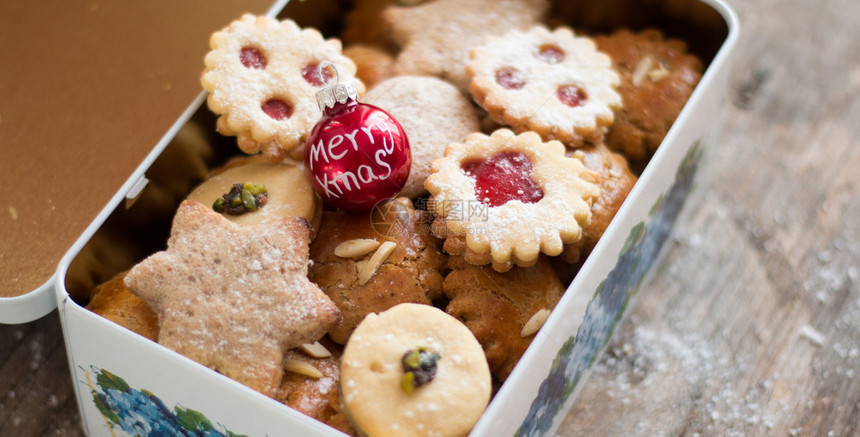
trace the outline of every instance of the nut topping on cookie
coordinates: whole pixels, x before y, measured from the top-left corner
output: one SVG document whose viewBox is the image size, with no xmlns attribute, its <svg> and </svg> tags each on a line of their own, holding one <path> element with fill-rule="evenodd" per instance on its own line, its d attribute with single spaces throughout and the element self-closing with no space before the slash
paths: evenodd
<svg viewBox="0 0 860 437">
<path fill-rule="evenodd" d="M 283 375 L 283 354 L 285 350 L 315 341 L 340 320 L 340 312 L 318 287 L 307 279 L 309 233 L 307 222 L 300 218 L 286 219 L 267 225 L 239 226 L 196 201 L 184 201 L 177 211 L 166 251 L 155 253 L 137 265 L 128 273 L 125 282 L 129 289 L 147 302 L 158 315 L 160 328 L 159 343 L 267 395 L 273 395 Z"/>
</svg>

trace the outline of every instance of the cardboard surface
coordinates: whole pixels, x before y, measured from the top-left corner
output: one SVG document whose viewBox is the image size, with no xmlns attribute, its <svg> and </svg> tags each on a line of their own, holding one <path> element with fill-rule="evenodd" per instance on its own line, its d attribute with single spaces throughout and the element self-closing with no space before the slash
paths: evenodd
<svg viewBox="0 0 860 437">
<path fill-rule="evenodd" d="M 0 2 L 0 160 L 0 267 L 0 298 L 21 296 L 49 281 L 63 255 L 200 91 L 199 77 L 210 34 L 244 12 L 262 13 L 272 4 L 271 0 L 208 2 L 202 0 L 133 2 L 127 1 L 42 2 L 37 7 L 30 2 L 17 0 Z"/>
</svg>

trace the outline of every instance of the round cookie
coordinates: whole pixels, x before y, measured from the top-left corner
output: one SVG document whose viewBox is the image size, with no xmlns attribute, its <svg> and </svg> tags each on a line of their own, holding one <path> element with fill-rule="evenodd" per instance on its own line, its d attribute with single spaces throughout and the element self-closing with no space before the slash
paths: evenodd
<svg viewBox="0 0 860 437">
<path fill-rule="evenodd" d="M 417 304 L 400 304 L 380 314 L 369 314 L 358 327 L 344 350 L 341 367 L 341 392 L 345 410 L 358 430 L 370 437 L 401 436 L 466 436 L 477 421 L 489 402 L 492 388 L 490 372 L 481 346 L 466 326 L 455 318 L 432 306 Z M 435 363 L 435 374 L 429 381 L 417 387 L 410 384 L 406 371 L 408 360 L 407 355 L 421 349 L 426 348 L 422 354 L 438 354 Z"/>
<path fill-rule="evenodd" d="M 618 90 L 624 102 L 623 108 L 617 111 L 615 120 L 606 137 L 606 145 L 628 157 L 632 161 L 643 160 L 655 152 L 701 78 L 703 67 L 700 60 L 686 51 L 686 44 L 679 40 L 665 39 L 660 31 L 651 29 L 636 33 L 623 29 L 612 34 L 594 37 L 597 47 L 611 57 L 614 67 L 622 79 Z"/>
<path fill-rule="evenodd" d="M 352 60 L 357 65 L 356 77 L 363 82 L 369 90 L 378 83 L 392 76 L 394 65 L 394 57 L 389 53 L 376 47 L 367 45 L 358 44 L 347 47 L 343 50 L 343 54 Z"/>
<path fill-rule="evenodd" d="M 352 80 L 360 94 L 365 89 L 360 81 L 352 79 L 356 70 L 355 64 L 341 53 L 341 42 L 336 39 L 325 39 L 316 29 L 299 27 L 294 21 L 287 19 L 280 21 L 270 17 L 246 14 L 210 37 L 210 50 L 204 58 L 205 68 L 201 78 L 202 87 L 210 93 L 207 100 L 209 109 L 219 116 L 215 127 L 222 135 L 236 135 L 239 149 L 251 155 L 261 151 L 271 161 L 278 161 L 289 155 L 299 155 L 311 130 L 322 114 L 314 96 L 329 81 L 337 79 L 343 81 Z M 320 63 L 331 62 L 333 69 L 324 70 L 322 79 L 318 70 Z"/>
<path fill-rule="evenodd" d="M 591 206 L 592 219 L 583 229 L 582 239 L 577 243 L 565 245 L 561 258 L 570 263 L 575 263 L 589 254 L 600 239 L 632 189 L 638 178 L 630 170 L 626 159 L 620 154 L 612 151 L 602 144 L 585 146 L 580 149 L 568 151 L 567 155 L 582 161 L 586 169 L 590 170 L 596 174 L 599 181 L 600 195 Z"/>
<path fill-rule="evenodd" d="M 188 199 L 195 200 L 210 207 L 232 189 L 235 184 L 254 184 L 263 185 L 266 190 L 266 202 L 256 210 L 239 215 L 223 214 L 226 218 L 238 224 L 249 225 L 270 223 L 285 217 L 302 217 L 312 225 L 313 229 L 318 229 L 314 224 L 317 220 L 319 202 L 314 193 L 308 174 L 299 166 L 286 162 L 270 163 L 261 156 L 257 156 L 229 162 L 224 168 L 217 171 L 189 194 Z"/>
<path fill-rule="evenodd" d="M 379 83 L 362 97 L 363 102 L 377 106 L 388 112 L 400 122 L 409 139 L 412 156 L 412 165 L 410 175 L 400 195 L 415 198 L 425 193 L 424 182 L 430 174 L 432 162 L 444 155 L 445 147 L 450 143 L 463 141 L 469 134 L 479 131 L 480 125 L 476 111 L 471 102 L 449 83 L 437 78 L 425 76 L 397 76 Z"/>
<path fill-rule="evenodd" d="M 87 306 L 89 310 L 130 330 L 153 341 L 157 341 L 159 331 L 157 315 L 144 300 L 132 293 L 123 282 L 127 271 L 118 274 L 110 280 L 101 284 L 92 290 L 91 299 Z"/>
<path fill-rule="evenodd" d="M 491 263 L 496 271 L 506 271 L 514 264 L 524 267 L 533 266 L 541 252 L 554 257 L 562 252 L 564 244 L 574 243 L 582 237 L 582 226 L 590 221 L 590 208 L 594 199 L 599 196 L 599 189 L 591 180 L 591 174 L 580 161 L 565 156 L 565 146 L 557 141 L 543 142 L 536 132 L 526 132 L 516 136 L 508 129 L 500 129 L 489 136 L 479 133 L 470 134 L 464 142 L 448 144 L 444 157 L 435 161 L 425 186 L 431 194 L 430 203 L 444 226 L 433 226 L 432 231 L 437 237 L 465 241 L 465 248 L 476 256 L 466 256 L 466 261 L 478 265 Z M 444 249 L 450 249 L 447 240 Z"/>
<path fill-rule="evenodd" d="M 451 263 L 454 270 L 446 276 L 443 286 L 446 295 L 450 300 L 445 312 L 463 321 L 482 345 L 492 372 L 496 379 L 502 382 L 506 379 L 530 344 L 543 321 L 562 296 L 564 288 L 546 257 L 541 257 L 535 265 L 527 268 L 515 267 L 505 273 L 499 273 L 487 266 L 480 267 L 472 265 L 457 257 L 451 257 Z"/>
<path fill-rule="evenodd" d="M 329 331 L 329 335 L 335 342 L 343 344 L 367 314 L 382 311 L 403 302 L 427 304 L 442 297 L 443 272 L 446 267 L 446 257 L 442 254 L 440 241 L 432 237 L 426 229 L 429 215 L 414 208 L 409 200 L 401 197 L 379 206 L 370 212 L 324 211 L 320 231 L 310 246 L 310 257 L 313 262 L 308 275 L 337 305 L 343 316 L 342 322 Z M 383 257 L 385 250 L 391 251 Z"/>
<path fill-rule="evenodd" d="M 489 38 L 480 46 L 473 49 L 467 71 L 471 80 L 469 89 L 476 102 L 498 123 L 509 126 L 516 132 L 535 131 L 546 140 L 557 139 L 577 148 L 585 141 L 597 141 L 602 139 L 607 126 L 613 124 L 613 111 L 621 107 L 621 96 L 614 90 L 620 79 L 613 69 L 609 57 L 597 51 L 594 42 L 588 38 L 574 35 L 571 29 L 562 26 L 551 31 L 543 26 L 535 26 L 526 32 L 512 30 L 500 37 Z"/>
</svg>

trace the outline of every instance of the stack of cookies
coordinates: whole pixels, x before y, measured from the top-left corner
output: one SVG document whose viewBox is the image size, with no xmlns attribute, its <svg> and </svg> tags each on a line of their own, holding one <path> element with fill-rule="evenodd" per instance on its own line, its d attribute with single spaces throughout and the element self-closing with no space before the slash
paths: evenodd
<svg viewBox="0 0 860 437">
<path fill-rule="evenodd" d="M 346 433 L 371 435 L 466 435 L 480 416 L 495 388 L 504 382 L 565 291 L 566 284 L 596 244 L 637 180 L 635 172 L 655 151 L 701 77 L 702 63 L 679 42 L 654 29 L 585 36 L 565 26 L 548 27 L 549 0 L 354 0 L 337 39 L 289 20 L 245 15 L 213 35 L 201 80 L 220 135 L 236 137 L 238 156 L 214 170 L 177 208 L 166 250 L 153 254 L 93 291 L 88 308 L 128 328 Z M 314 95 L 333 78 L 353 81 L 362 101 L 384 109 L 400 122 L 411 144 L 412 170 L 401 194 L 366 211 L 344 211 L 327 204 L 315 194 L 302 160 L 310 131 L 322 115 Z"/>
</svg>

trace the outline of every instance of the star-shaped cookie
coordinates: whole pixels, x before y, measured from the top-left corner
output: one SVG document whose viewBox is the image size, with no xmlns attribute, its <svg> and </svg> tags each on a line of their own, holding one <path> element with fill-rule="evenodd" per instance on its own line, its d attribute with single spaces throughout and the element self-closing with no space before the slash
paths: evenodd
<svg viewBox="0 0 860 437">
<path fill-rule="evenodd" d="M 397 59 L 396 72 L 402 74 L 435 75 L 451 81 L 462 91 L 468 95 L 469 78 L 466 73 L 470 50 L 483 42 L 486 37 L 501 35 L 512 29 L 527 29 L 541 20 L 549 8 L 549 0 L 434 0 L 412 7 L 388 7 L 382 15 L 391 27 L 393 39 L 403 48 Z"/>
<path fill-rule="evenodd" d="M 174 219 L 167 249 L 152 255 L 131 269 L 125 280 L 126 286 L 148 303 L 158 315 L 160 328 L 158 342 L 165 346 L 267 395 L 274 395 L 283 374 L 283 355 L 286 350 L 318 339 L 342 319 L 339 310 L 316 285 L 308 280 L 309 230 L 306 222 L 299 218 L 290 218 L 267 225 L 243 226 L 232 223 L 201 203 L 187 200 L 180 205 Z"/>
</svg>

